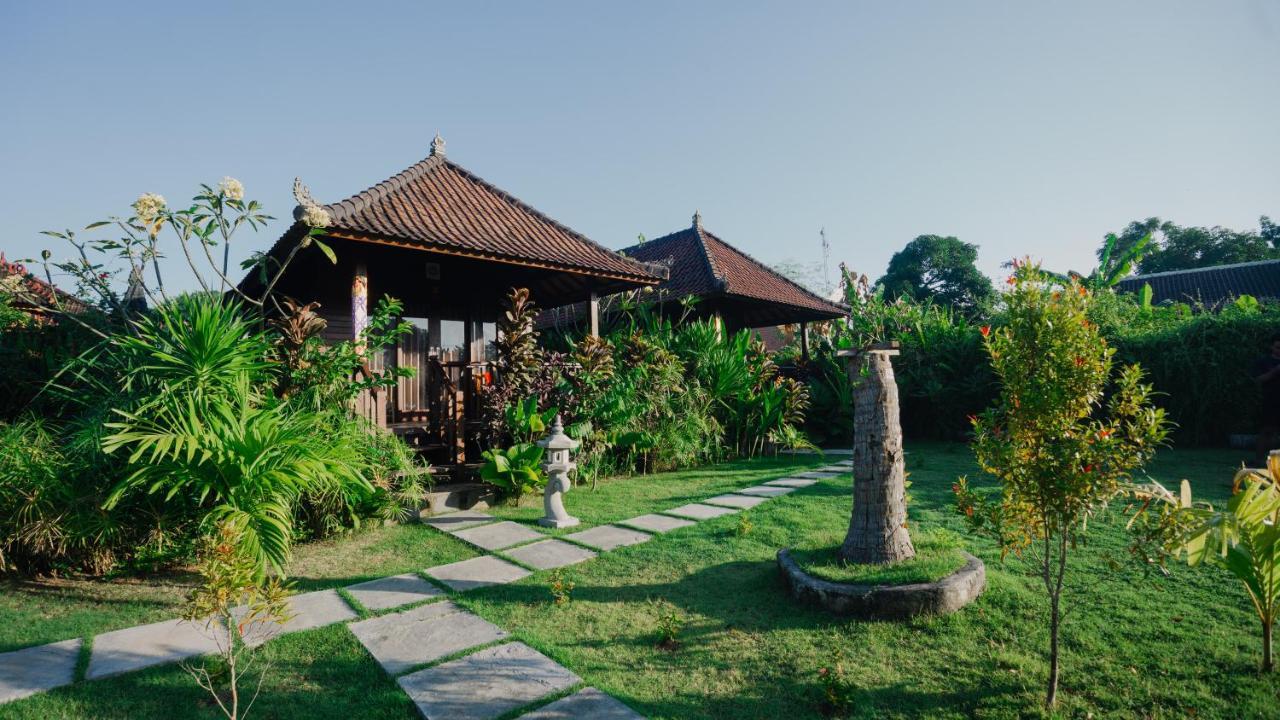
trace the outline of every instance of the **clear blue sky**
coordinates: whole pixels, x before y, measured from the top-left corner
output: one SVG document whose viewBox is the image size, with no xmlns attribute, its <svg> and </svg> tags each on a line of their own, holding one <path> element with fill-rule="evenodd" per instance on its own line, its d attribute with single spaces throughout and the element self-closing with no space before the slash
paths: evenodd
<svg viewBox="0 0 1280 720">
<path fill-rule="evenodd" d="M 826 226 L 836 260 L 878 278 L 892 253 L 920 233 L 952 234 L 980 246 L 980 268 L 994 275 L 1004 259 L 1030 253 L 1056 268 L 1088 269 L 1103 233 L 1156 214 L 1182 223 L 1256 228 L 1258 215 L 1280 213 L 1280 3 L 1269 0 L 1210 2 L 907 2 L 881 3 L 615 2 L 67 3 L 5 1 L 0 8 L 0 246 L 11 256 L 32 256 L 49 243 L 38 230 L 80 226 L 126 207 L 142 191 L 160 192 L 173 202 L 189 197 L 197 183 L 234 175 L 279 218 L 289 216 L 291 178 L 300 175 L 322 202 L 343 198 L 422 158 L 439 129 L 454 160 L 610 248 L 679 229 L 700 208 L 707 227 L 765 262 L 818 260 L 818 227 Z M 285 225 L 282 220 L 241 247 L 268 245 Z"/>
</svg>

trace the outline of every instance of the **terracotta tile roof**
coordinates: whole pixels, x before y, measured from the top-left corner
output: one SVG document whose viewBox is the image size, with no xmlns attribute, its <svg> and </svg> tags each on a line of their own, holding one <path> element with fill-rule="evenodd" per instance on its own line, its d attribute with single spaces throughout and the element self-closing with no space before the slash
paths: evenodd
<svg viewBox="0 0 1280 720">
<path fill-rule="evenodd" d="M 628 280 L 651 285 L 661 280 L 645 267 L 599 245 L 445 158 L 442 141 L 437 138 L 430 156 L 390 178 L 344 200 L 321 206 L 331 215 L 330 235 L 384 241 L 473 257 L 539 265 Z"/>
<path fill-rule="evenodd" d="M 794 308 L 812 317 L 835 318 L 845 316 L 846 309 L 815 294 L 732 246 L 704 228 L 696 214 L 694 224 L 690 227 L 662 237 L 623 249 L 621 253 L 640 261 L 670 264 L 670 278 L 659 286 L 675 299 L 689 295 L 708 296 L 721 295 Z"/>
<path fill-rule="evenodd" d="M 1242 295 L 1250 295 L 1260 300 L 1280 300 L 1280 260 L 1259 261 L 1133 276 L 1119 282 L 1116 289 L 1128 292 L 1139 292 L 1144 284 L 1151 284 L 1154 303 L 1179 302 L 1204 305 L 1209 308 L 1216 308 Z"/>
<path fill-rule="evenodd" d="M 18 284 L 16 300 L 18 306 L 33 312 L 44 312 L 49 308 L 55 306 L 55 297 L 62 308 L 69 312 L 78 313 L 85 312 L 89 308 L 82 300 L 34 276 L 23 264 L 8 261 L 0 251 L 0 279 L 15 277 Z"/>
</svg>

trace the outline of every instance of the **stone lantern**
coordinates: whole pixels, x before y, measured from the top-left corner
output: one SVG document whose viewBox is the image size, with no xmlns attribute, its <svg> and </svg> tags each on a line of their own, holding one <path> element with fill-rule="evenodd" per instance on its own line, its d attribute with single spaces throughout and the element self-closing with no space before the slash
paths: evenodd
<svg viewBox="0 0 1280 720">
<path fill-rule="evenodd" d="M 548 473 L 548 480 L 544 492 L 544 504 L 545 516 L 538 521 L 540 525 L 557 528 L 573 527 L 579 524 L 580 520 L 569 515 L 563 506 L 562 495 L 571 488 L 568 473 L 577 466 L 570 459 L 570 451 L 576 449 L 580 443 L 564 434 L 561 418 L 556 416 L 550 435 L 536 443 L 545 450 L 542 468 Z"/>
</svg>

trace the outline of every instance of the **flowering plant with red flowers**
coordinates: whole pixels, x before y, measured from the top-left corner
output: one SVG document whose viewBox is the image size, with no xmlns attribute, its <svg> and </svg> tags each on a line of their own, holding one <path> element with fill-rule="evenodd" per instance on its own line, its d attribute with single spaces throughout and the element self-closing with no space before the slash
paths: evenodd
<svg viewBox="0 0 1280 720">
<path fill-rule="evenodd" d="M 1069 552 L 1083 539 L 1088 519 L 1128 488 L 1132 472 L 1142 466 L 1164 440 L 1170 428 L 1162 410 L 1151 405 L 1151 390 L 1137 365 L 1126 366 L 1113 375 L 1113 353 L 1096 326 L 1085 320 L 1092 294 L 1073 280 L 1070 292 L 1054 292 L 1054 281 L 1033 263 L 1024 261 L 1016 267 L 1008 293 L 1006 321 L 998 328 L 983 332 L 983 342 L 1001 386 L 996 402 L 972 421 L 974 451 L 980 468 L 1000 482 L 999 492 L 975 490 L 964 477 L 954 487 L 956 506 L 973 529 L 994 535 L 1003 551 L 1029 560 L 1049 595 L 1050 671 L 1046 704 L 1052 706 L 1056 698 L 1061 597 Z"/>
</svg>

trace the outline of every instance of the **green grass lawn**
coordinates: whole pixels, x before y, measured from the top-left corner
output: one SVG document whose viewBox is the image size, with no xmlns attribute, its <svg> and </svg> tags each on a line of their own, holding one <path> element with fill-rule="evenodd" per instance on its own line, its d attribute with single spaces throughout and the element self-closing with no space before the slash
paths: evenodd
<svg viewBox="0 0 1280 720">
<path fill-rule="evenodd" d="M 960 473 L 983 485 L 963 445 L 908 443 L 912 488 L 911 527 L 923 546 L 956 544 L 987 561 L 989 588 L 974 604 L 951 616 L 903 623 L 850 621 L 791 603 L 779 581 L 774 557 L 779 547 L 829 547 L 842 536 L 848 517 L 848 476 L 822 482 L 748 511 L 754 529 L 740 536 L 737 515 L 718 518 L 607 554 L 564 572 L 576 585 L 569 605 L 552 605 L 549 573 L 460 596 L 457 601 L 505 628 L 599 687 L 652 718 L 822 718 L 818 671 L 839 647 L 856 688 L 854 717 L 1003 718 L 1038 716 L 1046 665 L 1043 591 L 1015 559 L 1002 564 L 992 542 L 971 537 L 950 507 L 950 485 Z M 1220 570 L 1175 568 L 1170 579 L 1147 578 L 1128 563 L 1122 513 L 1119 508 L 1091 526 L 1090 543 L 1073 560 L 1065 643 L 1061 717 L 1280 717 L 1280 681 L 1257 674 L 1259 636 L 1243 590 Z M 415 711 L 344 628 L 332 627 L 280 638 L 266 647 L 279 662 L 254 717 L 415 717 Z M 213 717 L 213 711 L 178 667 L 166 667 L 98 682 L 82 683 L 0 707 L 0 717 Z M 576 488 L 567 499 L 569 510 L 591 525 L 667 508 L 819 463 L 766 460 L 607 482 L 596 492 Z M 1167 484 L 1189 476 L 1198 499 L 1225 500 L 1239 453 L 1171 450 L 1163 452 L 1150 471 Z M 405 547 L 347 548 L 350 538 L 335 545 L 332 562 L 317 559 L 312 574 L 352 579 L 427 567 L 425 558 L 398 565 L 398 553 L 424 552 L 416 544 L 434 542 L 426 535 L 404 535 Z M 685 621 L 679 649 L 658 649 L 658 616 L 672 609 Z M 499 514 L 530 522 L 541 510 L 530 498 L 524 507 L 497 507 Z"/>
<path fill-rule="evenodd" d="M 176 617 L 195 577 L 179 572 L 144 578 L 119 578 L 103 580 L 69 578 L 34 581 L 7 581 L 0 585 L 0 652 L 93 634 Z M 367 529 L 329 540 L 296 546 L 288 573 L 298 592 L 344 586 L 365 580 L 414 571 L 475 556 L 480 553 L 463 542 L 416 523 Z"/>
<path fill-rule="evenodd" d="M 847 518 L 844 526 L 833 523 L 824 524 L 822 530 L 798 539 L 793 547 L 792 558 L 811 575 L 834 582 L 869 585 L 935 582 L 960 569 L 966 562 L 962 549 L 967 541 L 965 537 L 949 530 L 938 528 L 919 529 L 911 536 L 917 556 L 909 560 L 888 565 L 846 564 L 837 558 L 836 552 L 843 541 L 847 528 Z M 827 512 L 836 508 L 823 507 Z"/>
<path fill-rule="evenodd" d="M 654 718 L 821 718 L 819 671 L 841 647 L 849 676 L 857 687 L 855 717 L 1008 718 L 1039 715 L 1047 644 L 1043 590 L 1016 559 L 1003 564 L 992 542 L 969 537 L 950 507 L 950 485 L 960 473 L 981 484 L 966 446 L 911 444 L 908 465 L 912 475 L 911 525 L 920 535 L 941 529 L 964 537 L 962 545 L 988 563 L 988 590 L 976 603 L 951 616 L 903 623 L 849 621 L 791 603 L 779 582 L 774 557 L 779 547 L 805 544 L 814 535 L 842 534 L 850 496 L 846 479 L 829 480 L 751 510 L 754 530 L 739 537 L 734 516 L 709 521 L 597 559 L 567 571 L 576 584 L 571 604 L 551 606 L 546 572 L 510 586 L 488 588 L 464 597 L 461 602 L 577 672 L 585 679 Z M 1259 650 L 1256 623 L 1243 590 L 1222 571 L 1176 567 L 1168 580 L 1147 579 L 1129 563 L 1120 507 L 1091 527 L 1091 541 L 1072 562 L 1061 711 L 1062 717 L 1280 717 L 1280 681 L 1256 673 Z M 1194 480 L 1197 498 L 1225 500 L 1238 452 L 1168 450 L 1151 466 L 1152 475 L 1168 483 L 1185 476 Z M 657 648 L 658 615 L 672 607 L 684 618 L 683 646 L 673 653 Z"/>
</svg>

